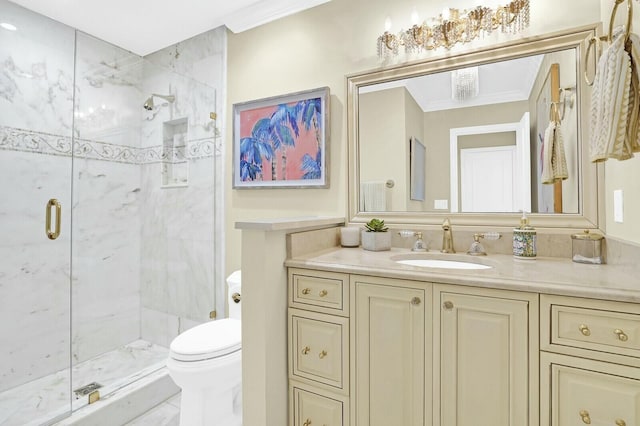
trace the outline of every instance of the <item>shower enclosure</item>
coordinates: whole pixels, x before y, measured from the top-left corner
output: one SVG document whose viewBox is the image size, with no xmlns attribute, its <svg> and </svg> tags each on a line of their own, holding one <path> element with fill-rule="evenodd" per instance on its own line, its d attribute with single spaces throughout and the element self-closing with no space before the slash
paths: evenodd
<svg viewBox="0 0 640 426">
<path fill-rule="evenodd" d="M 177 334 L 224 311 L 222 264 L 222 201 L 219 111 L 224 87 L 225 30 L 216 29 L 144 57 L 139 56 L 4 0 L 0 0 L 0 22 L 12 23 L 17 29 L 0 29 L 0 258 L 0 425 L 50 424 L 164 366 L 169 344 Z"/>
</svg>

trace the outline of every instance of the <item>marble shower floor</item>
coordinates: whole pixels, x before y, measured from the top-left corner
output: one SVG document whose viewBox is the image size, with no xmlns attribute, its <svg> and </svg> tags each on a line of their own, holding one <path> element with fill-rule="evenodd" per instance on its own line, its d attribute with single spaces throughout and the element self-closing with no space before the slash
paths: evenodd
<svg viewBox="0 0 640 426">
<path fill-rule="evenodd" d="M 69 398 L 73 399 L 74 409 L 78 406 L 86 404 L 81 400 L 75 401 L 75 394 L 70 397 L 71 390 L 69 370 L 63 370 L 0 393 L 0 426 L 21 426 L 29 424 L 39 425 L 47 419 L 69 411 L 70 407 Z M 137 340 L 129 344 L 98 356 L 74 366 L 72 370 L 73 382 L 73 389 L 93 382 L 97 382 L 104 386 L 100 390 L 102 396 L 126 384 L 136 377 L 155 370 L 165 365 L 168 349 L 142 340 Z"/>
</svg>

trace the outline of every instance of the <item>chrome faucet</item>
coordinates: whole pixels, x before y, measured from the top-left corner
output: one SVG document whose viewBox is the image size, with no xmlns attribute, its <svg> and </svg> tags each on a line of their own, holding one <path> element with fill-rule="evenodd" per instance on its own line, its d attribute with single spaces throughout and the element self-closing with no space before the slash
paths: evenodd
<svg viewBox="0 0 640 426">
<path fill-rule="evenodd" d="M 427 243 L 423 240 L 423 236 L 422 232 L 418 231 L 419 232 L 409 231 L 404 230 L 397 233 L 403 237 L 411 237 L 415 236 L 417 238 L 411 250 L 415 252 L 423 252 L 427 251 Z"/>
<path fill-rule="evenodd" d="M 446 218 L 442 225 L 443 233 L 442 253 L 455 253 L 453 241 L 453 237 L 451 228 L 450 219 Z"/>
</svg>

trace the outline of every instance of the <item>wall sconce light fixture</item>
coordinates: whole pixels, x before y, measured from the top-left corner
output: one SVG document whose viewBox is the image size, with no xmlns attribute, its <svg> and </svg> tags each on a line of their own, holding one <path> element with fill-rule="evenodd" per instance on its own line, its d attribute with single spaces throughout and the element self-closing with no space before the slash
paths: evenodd
<svg viewBox="0 0 640 426">
<path fill-rule="evenodd" d="M 529 26 L 530 10 L 529 0 L 513 0 L 509 4 L 492 9 L 488 7 L 480 6 L 470 10 L 446 9 L 436 18 L 432 18 L 429 23 L 415 24 L 407 30 L 401 30 L 397 35 L 390 32 L 391 23 L 389 17 L 385 22 L 385 32 L 378 37 L 377 44 L 378 57 L 383 58 L 398 55 L 400 46 L 404 46 L 405 52 L 410 53 L 436 49 L 442 47 L 449 49 L 457 43 L 465 43 L 498 29 L 504 33 L 517 33 Z M 415 21 L 415 15 L 411 19 Z"/>
</svg>

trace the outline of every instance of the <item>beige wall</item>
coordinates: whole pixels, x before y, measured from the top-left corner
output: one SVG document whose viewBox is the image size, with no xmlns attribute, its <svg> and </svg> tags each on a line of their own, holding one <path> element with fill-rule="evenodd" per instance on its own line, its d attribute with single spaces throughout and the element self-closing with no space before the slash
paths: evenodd
<svg viewBox="0 0 640 426">
<path fill-rule="evenodd" d="M 427 160 L 426 167 L 427 171 L 426 192 L 426 211 L 434 211 L 434 199 L 448 200 L 451 206 L 450 193 L 450 129 L 454 128 L 519 122 L 523 115 L 528 109 L 528 103 L 524 101 L 519 101 L 475 107 L 461 108 L 429 112 L 424 113 L 424 142 L 427 149 Z"/>
<path fill-rule="evenodd" d="M 537 127 L 537 102 L 539 97 L 543 95 L 550 99 L 551 93 L 544 93 L 542 88 L 548 78 L 551 64 L 557 63 L 559 67 L 559 83 L 561 88 L 576 88 L 576 75 L 575 70 L 576 58 L 575 53 L 571 51 L 552 52 L 545 55 L 529 98 L 531 130 L 530 138 L 531 146 L 532 184 L 533 212 L 538 211 L 538 194 L 539 188 L 543 188 L 549 194 L 553 194 L 553 185 L 540 185 L 537 181 L 539 175 L 539 156 L 536 149 L 539 138 L 538 130 L 544 130 Z M 571 108 L 567 102 L 563 117 L 561 124 L 568 174 L 569 178 L 562 182 L 562 211 L 566 213 L 577 213 L 579 209 L 579 199 L 577 178 L 578 174 L 578 164 L 579 160 L 577 146 L 578 129 L 577 114 L 577 103 Z M 544 117 L 540 124 L 548 123 L 548 117 Z"/>
<path fill-rule="evenodd" d="M 385 18 L 389 14 L 394 24 L 393 30 L 408 26 L 415 2 L 407 0 L 334 0 L 309 10 L 239 34 L 228 33 L 228 56 L 227 129 L 232 129 L 232 104 L 241 102 L 325 86 L 329 86 L 331 91 L 331 112 L 329 189 L 231 190 L 232 132 L 227 131 L 225 151 L 228 177 L 225 190 L 226 214 L 226 271 L 230 272 L 240 266 L 240 232 L 234 229 L 235 221 L 272 217 L 312 215 L 345 215 L 347 194 L 346 97 L 345 75 L 379 67 L 376 51 L 376 39 L 383 29 Z M 535 0 L 531 7 L 531 26 L 524 35 L 542 34 L 600 21 L 601 0 Z M 425 17 L 436 16 L 443 7 L 443 2 L 423 2 L 418 9 Z M 478 46 L 505 40 L 508 36 L 496 34 L 455 50 L 472 50 Z M 457 7 L 474 6 L 474 1 L 457 2 Z M 442 51 L 423 55 L 442 55 Z M 407 61 L 403 55 L 399 61 Z"/>
<path fill-rule="evenodd" d="M 401 211 L 405 209 L 407 196 L 406 185 L 406 160 L 407 154 L 405 138 L 405 103 L 406 89 L 402 87 L 362 94 L 359 113 L 363 123 L 360 136 L 361 143 L 360 150 L 362 158 L 367 158 L 361 164 L 360 174 L 361 182 L 374 182 L 391 180 L 396 183 L 393 188 L 386 188 L 388 211 Z M 383 146 L 389 149 L 379 149 Z"/>
<path fill-rule="evenodd" d="M 424 129 L 423 111 L 409 92 L 405 89 L 405 146 L 407 150 L 405 158 L 405 180 L 403 183 L 406 189 L 405 208 L 401 211 L 424 211 L 427 205 L 426 198 L 426 187 L 425 190 L 425 201 L 410 200 L 411 190 L 411 169 L 410 164 L 411 160 L 410 151 L 410 139 L 414 137 L 418 138 L 422 143 L 423 139 Z M 425 172 L 421 177 L 426 183 L 426 167 Z"/>
<path fill-rule="evenodd" d="M 633 158 L 625 161 L 609 160 L 605 163 L 606 230 L 607 234 L 624 240 L 640 243 L 640 227 L 637 222 L 640 217 L 640 153 Z M 624 223 L 616 223 L 613 219 L 613 194 L 614 190 L 622 190 L 624 198 Z M 604 31 L 608 31 L 609 19 L 614 2 L 610 0 L 602 0 L 601 2 Z M 618 9 L 615 26 L 626 22 L 626 12 L 627 4 L 625 1 Z M 638 11 L 640 5 L 635 1 L 632 28 L 637 34 L 640 27 L 640 15 Z"/>
</svg>

